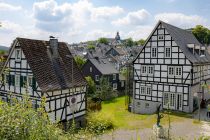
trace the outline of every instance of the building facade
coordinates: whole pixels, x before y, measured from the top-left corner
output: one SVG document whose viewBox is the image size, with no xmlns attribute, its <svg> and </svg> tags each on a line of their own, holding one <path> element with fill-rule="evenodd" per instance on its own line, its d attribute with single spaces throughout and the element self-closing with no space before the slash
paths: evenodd
<svg viewBox="0 0 210 140">
<path fill-rule="evenodd" d="M 185 112 L 192 112 L 196 108 L 196 104 L 198 104 L 198 98 L 203 99 L 209 99 L 208 91 L 204 88 L 200 88 L 200 80 L 204 83 L 208 83 L 210 76 L 210 56 L 206 50 L 206 47 L 202 46 L 193 35 L 193 34 L 188 31 L 184 30 L 163 22 L 159 21 L 154 29 L 148 38 L 144 46 L 136 58 L 133 62 L 134 77 L 133 98 L 132 106 L 134 113 L 139 113 L 148 114 L 153 113 L 157 110 L 157 106 L 161 103 L 162 108 Z"/>
<path fill-rule="evenodd" d="M 115 69 L 115 67 L 106 59 L 98 58 L 94 58 L 92 59 L 88 59 L 86 63 L 84 65 L 82 69 L 84 76 L 90 76 L 94 81 L 96 85 L 96 88 L 100 86 L 100 79 L 103 77 L 107 79 L 108 79 L 109 84 L 113 89 L 114 90 L 123 90 L 125 87 L 125 81 L 120 81 L 119 76 L 119 71 Z"/>
<path fill-rule="evenodd" d="M 9 102 L 12 97 L 16 98 L 20 101 L 27 93 L 32 101 L 34 108 L 39 107 L 43 96 L 46 100 L 45 109 L 48 114 L 49 118 L 52 122 L 67 121 L 72 119 L 74 113 L 75 120 L 79 120 L 80 126 L 83 122 L 83 118 L 86 113 L 86 83 L 73 58 L 66 44 L 67 43 L 60 42 L 59 43 L 57 39 L 51 38 L 50 41 L 36 40 L 21 38 L 17 38 L 13 43 L 10 50 L 8 58 L 1 72 L 4 80 L 1 82 L 0 95 L 3 100 Z"/>
</svg>

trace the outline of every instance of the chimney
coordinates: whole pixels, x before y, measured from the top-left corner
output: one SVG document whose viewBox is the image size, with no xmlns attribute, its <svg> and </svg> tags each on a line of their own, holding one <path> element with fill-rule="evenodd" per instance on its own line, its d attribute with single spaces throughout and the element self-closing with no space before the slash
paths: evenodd
<svg viewBox="0 0 210 140">
<path fill-rule="evenodd" d="M 50 36 L 50 41 L 49 39 L 50 45 L 50 46 L 52 53 L 52 57 L 57 58 L 58 56 L 58 39 L 54 38 L 56 37 Z"/>
</svg>

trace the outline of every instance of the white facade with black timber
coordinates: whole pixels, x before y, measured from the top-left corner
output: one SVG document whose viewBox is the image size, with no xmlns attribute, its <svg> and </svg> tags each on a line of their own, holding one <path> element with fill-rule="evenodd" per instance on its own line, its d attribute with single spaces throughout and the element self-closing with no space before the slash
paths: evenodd
<svg viewBox="0 0 210 140">
<path fill-rule="evenodd" d="M 186 31 L 165 23 L 160 20 L 150 35 L 141 51 L 133 63 L 134 79 L 133 110 L 136 113 L 147 113 L 145 114 L 154 113 L 157 109 L 157 107 L 160 103 L 164 109 L 169 107 L 172 110 L 187 112 L 192 112 L 195 107 L 195 103 L 193 99 L 199 91 L 199 86 L 200 80 L 199 78 L 200 66 L 202 71 L 201 77 L 206 83 L 210 77 L 210 58 L 205 48 L 201 49 L 201 45 L 195 38 L 192 34 Z M 203 90 L 202 99 L 208 99 L 209 97 L 204 98 L 207 91 Z M 190 48 L 186 45 L 193 44 L 195 48 Z M 200 46 L 200 48 L 196 50 L 196 46 Z M 205 55 L 203 58 L 199 55 Z"/>
<path fill-rule="evenodd" d="M 77 85 L 70 87 L 68 86 L 60 88 L 56 88 L 53 84 L 53 78 L 50 74 L 51 70 L 48 71 L 47 66 L 44 70 L 45 65 L 54 64 L 50 62 L 46 63 L 48 61 L 48 57 L 44 52 L 45 50 L 49 49 L 48 43 L 44 41 L 32 40 L 27 39 L 17 38 L 13 43 L 12 47 L 10 51 L 9 56 L 2 71 L 3 79 L 5 79 L 1 82 L 0 93 L 2 100 L 10 102 L 11 97 L 15 97 L 19 100 L 21 100 L 23 96 L 27 93 L 32 101 L 33 107 L 36 108 L 40 106 L 41 100 L 42 97 L 46 97 L 45 109 L 49 117 L 52 122 L 65 121 L 72 119 L 74 114 L 75 119 L 84 116 L 86 113 L 86 99 L 85 95 L 86 91 L 86 84 Z M 32 48 L 34 44 L 39 46 L 43 52 L 40 52 L 36 54 Z M 52 83 L 46 83 L 46 79 L 44 82 L 39 79 L 42 78 L 50 78 Z M 40 72 L 44 73 L 46 77 L 39 77 Z M 43 88 L 43 85 L 46 85 L 48 89 Z M 58 66 L 63 67 L 63 64 L 58 64 Z M 38 65 L 35 65 L 35 61 L 39 63 Z M 48 45 L 39 44 L 41 42 Z M 62 61 L 66 61 L 59 56 Z M 63 76 L 68 74 L 60 72 L 64 75 Z M 65 77 L 62 79 L 67 81 Z M 39 84 L 43 84 L 40 88 Z M 36 71 L 37 68 L 41 70 Z M 28 42 L 29 46 L 26 46 Z M 26 52 L 28 56 L 26 58 Z M 43 55 L 46 55 L 42 57 L 39 57 Z M 40 51 L 39 49 L 35 51 Z M 61 54 L 61 52 L 57 52 Z M 45 74 L 49 73 L 49 75 Z M 61 77 L 57 77 L 61 79 Z"/>
</svg>

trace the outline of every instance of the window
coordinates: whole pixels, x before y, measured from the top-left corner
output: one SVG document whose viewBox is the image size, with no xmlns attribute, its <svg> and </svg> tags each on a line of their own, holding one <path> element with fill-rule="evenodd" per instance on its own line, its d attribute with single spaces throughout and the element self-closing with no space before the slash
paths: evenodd
<svg viewBox="0 0 210 140">
<path fill-rule="evenodd" d="M 141 73 L 144 74 L 148 73 L 147 72 L 147 67 L 142 65 L 142 69 Z"/>
<path fill-rule="evenodd" d="M 149 75 L 153 74 L 153 66 L 148 66 L 148 71 L 147 69 L 148 74 L 151 74 Z"/>
<path fill-rule="evenodd" d="M 99 75 L 95 75 L 95 80 L 98 81 L 99 81 Z"/>
<path fill-rule="evenodd" d="M 92 72 L 92 67 L 90 67 L 90 72 Z"/>
<path fill-rule="evenodd" d="M 142 65 L 141 73 L 144 74 L 153 75 L 154 71 L 154 66 L 148 66 Z"/>
<path fill-rule="evenodd" d="M 170 47 L 166 47 L 165 50 L 165 56 L 166 58 L 170 58 L 171 56 L 171 48 Z"/>
<path fill-rule="evenodd" d="M 124 87 L 124 83 L 126 82 L 122 81 L 121 82 L 121 87 Z"/>
<path fill-rule="evenodd" d="M 32 76 L 28 76 L 27 79 L 27 86 L 32 86 L 33 82 L 33 77 Z"/>
<path fill-rule="evenodd" d="M 137 102 L 136 105 L 138 107 L 140 107 L 141 103 L 139 102 Z"/>
<path fill-rule="evenodd" d="M 113 74 L 113 80 L 116 80 L 116 74 Z"/>
<path fill-rule="evenodd" d="M 116 90 L 117 88 L 117 83 L 113 83 L 113 90 Z"/>
<path fill-rule="evenodd" d="M 164 93 L 163 105 L 166 107 L 167 107 L 169 102 L 168 93 Z"/>
<path fill-rule="evenodd" d="M 163 35 L 159 35 L 158 38 L 160 40 L 164 40 L 164 36 Z"/>
<path fill-rule="evenodd" d="M 20 49 L 16 49 L 15 52 L 15 59 L 16 61 L 20 61 L 21 57 L 21 50 Z"/>
<path fill-rule="evenodd" d="M 140 94 L 141 94 L 145 95 L 146 93 L 146 87 L 145 86 L 141 86 L 140 89 Z"/>
<path fill-rule="evenodd" d="M 147 87 L 147 95 L 151 95 L 151 87 Z"/>
<path fill-rule="evenodd" d="M 145 108 L 149 108 L 149 103 L 145 103 Z"/>
<path fill-rule="evenodd" d="M 143 95 L 149 95 L 147 96 L 151 95 L 151 93 L 152 91 L 150 86 L 141 86 L 140 89 L 140 94 Z"/>
<path fill-rule="evenodd" d="M 96 85 L 96 89 L 99 90 L 100 90 L 100 86 L 98 85 Z"/>
<path fill-rule="evenodd" d="M 8 75 L 6 74 L 4 74 L 4 81 L 2 81 L 6 84 L 9 82 Z"/>
<path fill-rule="evenodd" d="M 176 67 L 176 76 L 181 76 L 182 74 L 182 68 L 180 67 Z"/>
<path fill-rule="evenodd" d="M 182 67 L 180 66 L 169 66 L 168 69 L 168 76 L 181 76 L 182 74 Z"/>
<path fill-rule="evenodd" d="M 157 47 L 152 47 L 152 51 L 150 52 L 152 52 L 151 56 L 152 58 L 156 58 L 157 56 Z"/>
<path fill-rule="evenodd" d="M 20 75 L 15 75 L 15 86 L 20 86 Z"/>
<path fill-rule="evenodd" d="M 168 75 L 170 76 L 174 76 L 174 67 L 173 66 L 169 66 L 168 69 Z"/>
</svg>

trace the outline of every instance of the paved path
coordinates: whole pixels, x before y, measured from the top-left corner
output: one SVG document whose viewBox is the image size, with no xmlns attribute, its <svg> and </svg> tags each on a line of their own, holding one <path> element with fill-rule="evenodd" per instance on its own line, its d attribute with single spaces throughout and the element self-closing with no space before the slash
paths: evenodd
<svg viewBox="0 0 210 140">
<path fill-rule="evenodd" d="M 206 110 L 201 110 L 201 120 L 203 120 L 199 123 L 197 120 L 199 115 L 197 113 L 199 112 L 195 112 L 193 115 L 193 119 L 187 118 L 183 120 L 185 121 L 179 122 L 175 122 L 171 123 L 172 129 L 171 127 L 171 131 L 172 137 L 180 138 L 181 137 L 187 140 L 193 140 L 203 135 L 208 136 L 210 136 L 210 119 L 206 117 Z M 138 139 L 145 140 L 156 139 L 153 133 L 152 128 L 146 128 L 144 129 L 134 130 L 130 130 L 120 129 L 116 130 L 112 133 L 105 134 L 100 137 L 99 139 L 104 140 L 140 140 Z M 168 126 L 164 126 L 164 128 L 168 129 Z"/>
<path fill-rule="evenodd" d="M 209 136 L 210 136 L 210 123 L 204 122 L 199 123 L 201 124 L 195 124 L 192 119 L 186 119 L 186 121 L 182 122 L 172 123 L 171 126 L 172 126 L 171 131 L 172 137 L 176 136 L 176 138 L 182 137 L 183 138 L 187 140 L 192 140 L 195 138 L 197 138 L 202 135 Z M 142 140 L 156 139 L 151 128 L 145 128 L 147 129 L 131 130 L 117 130 L 112 133 L 106 134 L 101 137 L 102 140 L 112 140 L 113 136 L 114 138 L 114 140 L 138 140 L 139 138 Z M 166 126 L 164 126 L 165 129 L 169 128 Z"/>
</svg>

